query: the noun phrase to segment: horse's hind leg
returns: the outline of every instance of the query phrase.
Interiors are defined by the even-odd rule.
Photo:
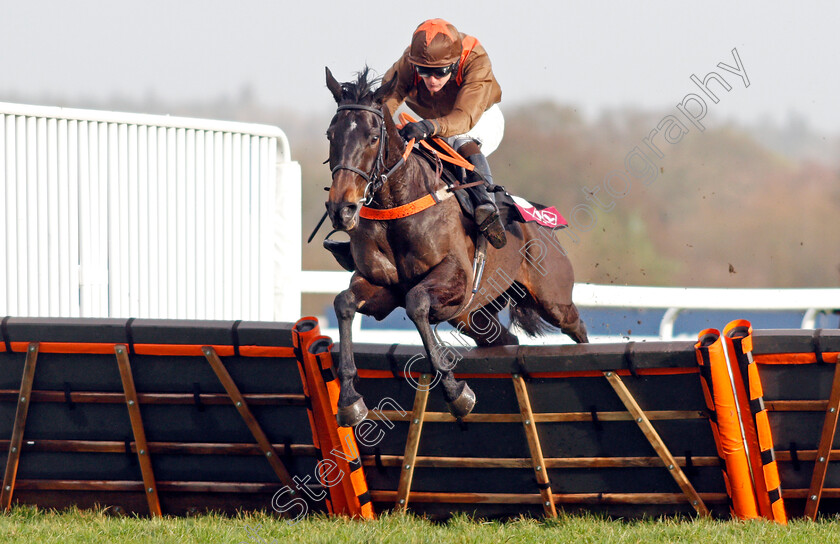
[[[577,343],[589,343],[586,327],[575,304],[571,302],[571,296],[563,297],[553,289],[540,285],[533,287],[525,285],[532,299],[527,301],[522,301],[522,304],[527,304],[545,321],[559,329]]]
[[[572,299],[572,291],[574,284],[574,274],[571,263],[565,254],[556,247],[540,239],[540,234],[530,231],[531,242],[539,249],[533,253],[528,252],[517,280],[522,284],[533,298],[534,308],[545,321],[558,328],[578,343],[588,343],[588,338],[586,328]]]
[[[580,318],[577,307],[573,303],[562,305],[540,305],[536,308],[541,317],[553,325],[559,327],[561,331],[578,343],[588,343],[588,336],[585,324]]]
[[[567,330],[563,330],[563,332],[570,336],[574,340],[578,343],[587,343],[589,342],[587,329],[583,320],[578,317],[575,327],[571,329]],[[572,305],[574,309],[575,313],[578,313],[576,306]]]
[[[516,324],[530,336],[542,335],[548,329],[542,321],[560,329],[577,343],[588,343],[588,338],[586,328],[584,323],[580,318],[577,308],[573,303],[563,304],[558,304],[550,300],[537,300],[533,293],[529,291],[528,295],[517,300],[516,307],[511,309],[512,321]]]
[[[457,331],[473,339],[478,347],[519,345],[519,340],[509,329],[502,324],[498,318],[498,312],[493,305],[485,305],[484,307],[468,312],[448,322],[455,327]]]

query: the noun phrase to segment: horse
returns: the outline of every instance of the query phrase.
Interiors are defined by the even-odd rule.
[[[411,145],[404,142],[383,100],[391,92],[395,78],[374,88],[378,80],[369,77],[368,67],[359,73],[356,81],[339,83],[326,67],[326,84],[338,106],[326,133],[329,144],[329,166],[333,176],[325,208],[335,230],[349,233],[351,253],[357,267],[347,288],[333,299],[340,335],[339,359],[336,372],[340,385],[337,418],[339,425],[353,427],[369,414],[363,398],[354,387],[357,375],[352,345],[351,325],[356,312],[381,320],[398,307],[403,307],[418,331],[430,365],[440,383],[449,411],[458,419],[471,413],[476,397],[465,381],[455,379],[445,347],[431,326],[446,321],[474,340],[477,346],[519,345],[517,337],[498,321],[498,312],[509,303],[511,321],[531,337],[556,327],[580,344],[588,341],[585,326],[572,299],[574,272],[565,251],[550,248],[560,246],[553,231],[532,223],[510,223],[507,227],[507,243],[501,250],[483,243],[473,220],[464,213],[433,165],[409,152]],[[491,296],[476,297],[473,283],[480,271],[473,260],[479,245],[486,249],[485,275],[495,291]],[[405,209],[423,200],[434,203],[423,211],[395,219],[366,219],[380,210]]]

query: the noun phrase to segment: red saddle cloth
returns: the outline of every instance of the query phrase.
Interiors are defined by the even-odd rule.
[[[554,206],[545,206],[538,204],[533,204],[518,196],[510,195],[514,205],[519,214],[522,222],[535,222],[543,226],[554,229],[569,226],[566,220]]]

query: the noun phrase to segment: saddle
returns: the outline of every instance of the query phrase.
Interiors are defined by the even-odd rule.
[[[487,187],[488,191],[493,192],[501,221],[506,230],[511,223],[516,222],[522,223],[535,222],[539,225],[553,229],[564,228],[568,226],[566,220],[554,207],[528,201],[522,198],[508,193],[503,185],[494,185]],[[417,156],[423,158],[435,169],[442,162],[442,169],[441,178],[450,188],[455,187],[454,192],[464,214],[472,218],[474,217],[474,205],[466,190],[457,189],[457,186],[466,183],[466,172],[463,168],[448,162],[439,161],[431,152],[421,146],[415,150]]]

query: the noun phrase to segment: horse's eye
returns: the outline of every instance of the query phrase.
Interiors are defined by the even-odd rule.
[[[330,131],[328,131],[325,133],[327,140],[332,140],[332,135]]]
[[[375,134],[371,136],[371,142],[374,143],[378,142],[379,138],[379,134]]]

